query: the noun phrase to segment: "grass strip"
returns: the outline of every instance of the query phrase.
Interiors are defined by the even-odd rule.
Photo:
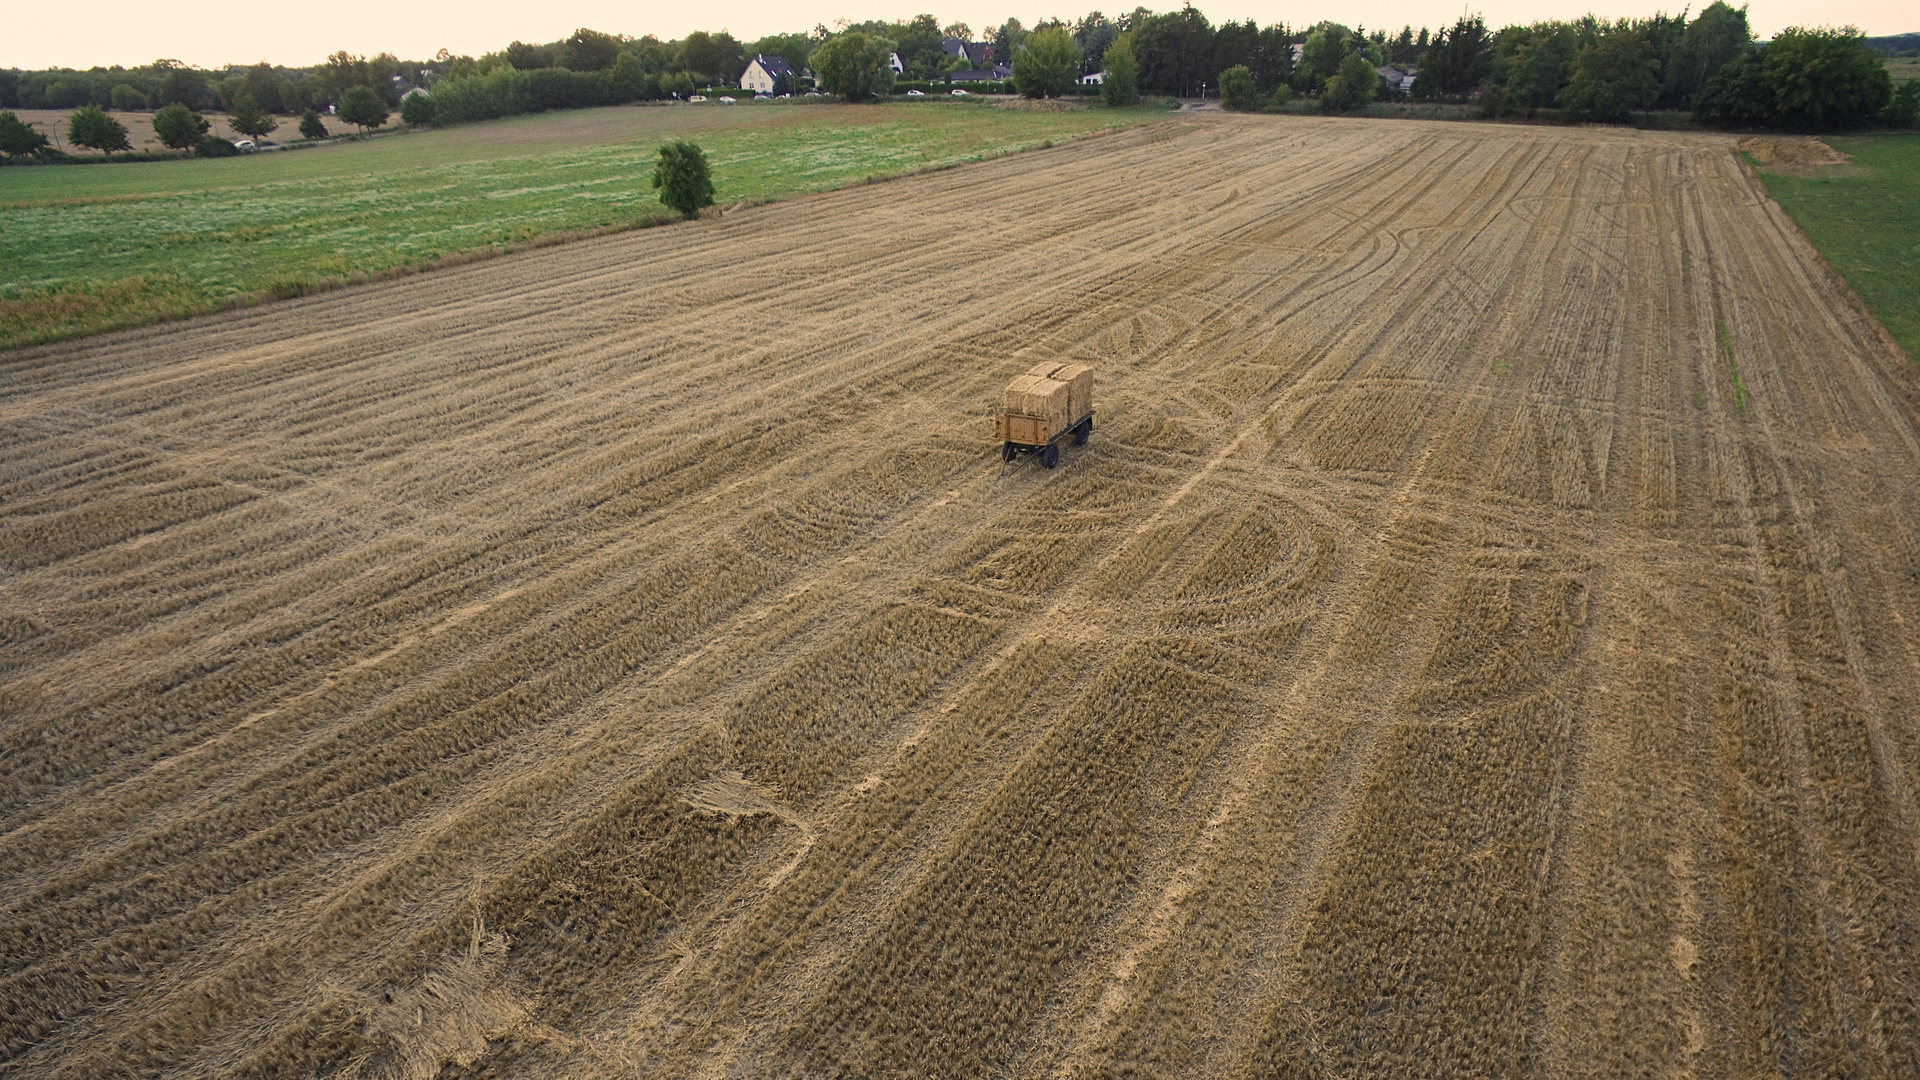
[[[1852,158],[1848,166],[1794,169],[1754,168],[1769,194],[1790,214],[1817,249],[1912,359],[1920,363],[1920,134],[1887,134],[1828,138],[1826,142]]]

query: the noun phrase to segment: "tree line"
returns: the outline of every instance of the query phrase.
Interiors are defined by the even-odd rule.
[[[1338,112],[1381,99],[1472,103],[1488,116],[1533,115],[1549,109],[1566,119],[1621,123],[1648,109],[1690,111],[1704,123],[1736,127],[1827,128],[1912,124],[1920,84],[1893,88],[1880,53],[1909,43],[1904,38],[1868,40],[1852,29],[1791,29],[1766,42],[1754,42],[1745,10],[1716,0],[1697,15],[1610,20],[1590,16],[1492,28],[1475,15],[1436,29],[1350,27],[1330,21],[1304,27],[1229,21],[1216,26],[1192,5],[1159,14],[1142,7],[1111,19],[1097,10],[1075,21],[1047,20],[1029,28],[1015,18],[980,31],[923,14],[904,21],[849,22],[744,41],[722,32],[693,32],[681,39],[637,38],[584,28],[557,42],[515,42],[478,58],[441,53],[423,62],[337,52],[309,69],[254,64],[209,71],[166,60],[133,69],[0,71],[0,108],[209,109],[265,115],[337,110],[356,89],[356,115],[397,108],[409,123],[446,125],[529,112],[688,96],[706,88],[735,86],[755,55],[778,57],[794,72],[775,92],[799,92],[801,72],[816,72],[823,89],[855,101],[889,92],[897,56],[905,78],[938,81],[965,67],[1011,65],[1016,86],[1034,96],[1057,96],[1084,74],[1103,73],[1119,85],[1102,93],[1110,100],[1219,93],[1230,107],[1261,109],[1300,95]]]

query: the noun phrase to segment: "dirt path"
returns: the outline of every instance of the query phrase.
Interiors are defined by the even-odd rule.
[[[1920,1074],[1920,448],[1915,381],[1719,138],[1642,133],[1210,115],[941,173],[458,268],[398,283],[0,358],[0,1074],[1147,1076]],[[1043,358],[1095,364],[1100,427],[1055,470],[999,463],[989,414],[1006,379]]]

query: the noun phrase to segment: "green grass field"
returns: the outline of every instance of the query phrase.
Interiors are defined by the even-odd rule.
[[[1920,363],[1920,134],[1833,137],[1825,141],[1852,158],[1851,166],[1827,170],[1756,170],[1774,199],[1793,216],[1819,251],[1840,274],[1913,359]]]
[[[231,159],[0,170],[0,347],[21,346],[216,309],[264,294],[292,295],[329,283],[564,234],[620,229],[667,213],[647,182],[660,142],[685,135],[702,144],[711,160],[719,202],[767,200],[836,187],[865,178],[966,161],[1165,116],[1155,110],[1012,111],[984,105],[940,102],[873,106],[696,106],[584,110]]]

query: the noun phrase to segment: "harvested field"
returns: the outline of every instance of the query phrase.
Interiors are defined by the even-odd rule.
[[[268,307],[0,355],[0,957],[0,1070],[10,1075],[1152,1077],[1920,1075],[1920,443],[1913,372],[1745,171],[1729,137],[1222,114]],[[1054,471],[999,463],[992,419],[1008,380],[1045,360],[1094,365],[1099,428]]]

